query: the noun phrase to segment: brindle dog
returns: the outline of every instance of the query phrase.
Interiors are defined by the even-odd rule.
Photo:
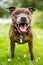
[[[32,14],[34,10],[35,11],[32,7],[26,8],[22,8],[12,7],[7,8],[9,9],[12,16],[12,21],[9,33],[10,43],[11,51],[11,55],[12,59],[14,56],[15,42],[16,42],[20,44],[25,44],[23,43],[28,42],[29,49],[32,62],[33,61],[35,61],[35,59],[33,51],[33,35],[31,25]]]

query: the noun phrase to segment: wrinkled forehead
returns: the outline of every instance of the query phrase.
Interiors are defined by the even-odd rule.
[[[20,11],[23,13],[28,12],[31,14],[31,12],[26,8],[17,8],[12,12],[14,15],[15,12]]]

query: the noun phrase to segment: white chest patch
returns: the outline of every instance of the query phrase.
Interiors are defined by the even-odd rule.
[[[23,41],[23,38],[21,34],[20,36],[20,43],[24,42]]]
[[[24,40],[20,39],[20,43],[24,42],[22,41]]]

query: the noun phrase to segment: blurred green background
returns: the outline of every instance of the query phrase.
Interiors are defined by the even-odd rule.
[[[33,20],[34,24],[35,27],[38,27],[43,28],[43,23],[42,25],[43,21],[43,0],[0,0],[0,18],[3,17],[1,18],[6,18],[10,17],[10,13],[9,12],[6,8],[11,7],[9,6],[22,7],[28,8],[26,7],[31,7],[35,8],[36,12],[35,10]],[[36,25],[37,25],[38,26],[36,26]]]
[[[0,0],[0,65],[43,65],[43,0]],[[25,8],[30,7],[36,8],[35,9],[35,11],[32,15],[32,20],[31,24],[32,22],[33,33],[34,35],[33,36],[34,50],[34,54],[37,59],[37,61],[38,62],[34,63],[30,60],[30,54],[27,52],[29,52],[28,49],[28,44],[20,45],[16,44],[15,53],[15,58],[13,59],[10,58],[10,46],[9,33],[10,23],[11,19],[9,18],[11,18],[11,14],[9,12],[6,8],[11,7],[9,6],[22,7],[27,7]],[[5,25],[5,23],[6,23],[6,24]],[[25,57],[24,58],[24,56],[25,56]]]
[[[27,8],[28,7],[32,7],[38,10],[42,11],[43,9],[43,0],[0,0],[0,17],[3,17],[4,15],[8,16],[9,14],[6,8],[10,6],[23,7]]]

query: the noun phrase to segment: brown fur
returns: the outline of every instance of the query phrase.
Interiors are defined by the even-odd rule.
[[[28,42],[28,47],[30,52],[31,60],[34,61],[35,61],[35,59],[33,51],[33,35],[31,25],[30,25],[28,29],[28,33],[27,31],[23,36],[23,43],[26,42]],[[9,34],[10,42],[11,52],[11,56],[13,59],[14,55],[15,43],[15,42],[19,43],[20,33],[19,35],[16,31],[15,33],[14,24],[15,23],[12,23],[10,29]],[[18,17],[17,16],[16,17],[15,12],[19,10],[23,12],[24,14],[27,10],[28,11],[30,15],[27,15],[27,18],[28,16],[31,20],[31,13],[28,9],[24,8],[15,8],[17,9],[13,10],[11,14],[12,14],[12,21],[16,20],[14,19]],[[18,16],[19,16],[19,15],[18,14]]]

